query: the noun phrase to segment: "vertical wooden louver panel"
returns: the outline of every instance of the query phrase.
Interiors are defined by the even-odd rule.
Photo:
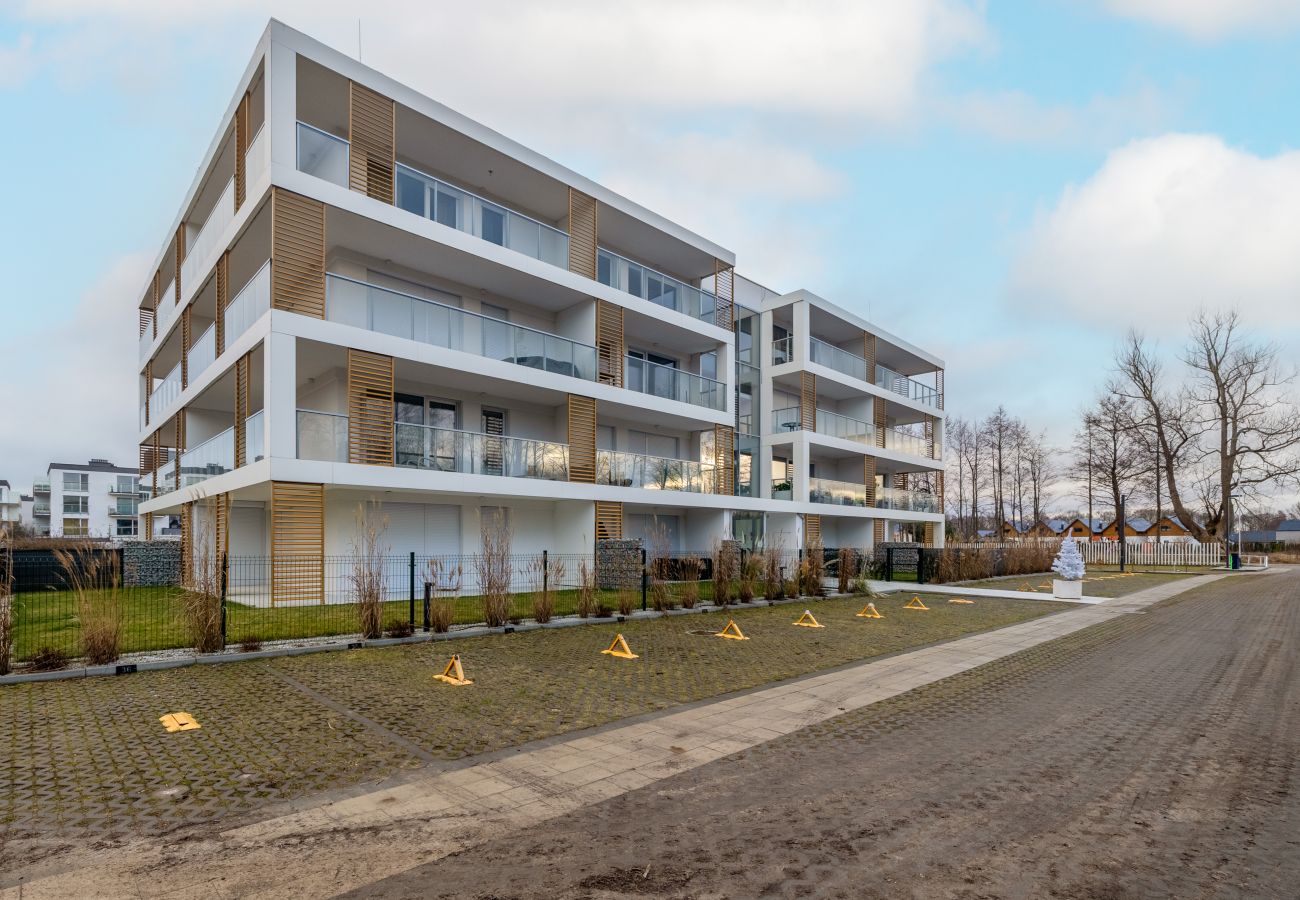
[[[234,207],[236,212],[240,209],[246,198],[246,156],[249,140],[249,116],[250,94],[245,92],[237,108],[235,116],[235,172]]]
[[[178,227],[174,243],[175,249],[175,272],[174,283],[175,291],[174,302],[179,306],[183,290],[181,273],[182,265],[186,255],[186,225],[182,222]]]
[[[808,372],[800,372],[800,396],[799,401],[800,423],[801,429],[816,431],[816,412],[817,400],[816,375]]]
[[[357,350],[348,349],[348,461],[352,463],[393,466],[394,416],[393,412],[394,370],[392,357]]]
[[[139,328],[138,335],[142,337],[145,333],[151,329],[154,316],[154,311],[141,306],[139,310]]]
[[[273,605],[283,602],[311,602],[324,603],[324,485],[286,482],[272,482],[271,523],[271,597]]]
[[[935,543],[935,523],[931,522],[924,523],[923,538],[923,545],[926,547],[934,547]]]
[[[192,339],[192,306],[187,305],[182,311],[181,324],[181,383],[183,391],[189,386],[188,373],[188,356]]]
[[[938,458],[936,454],[936,421],[934,417],[926,415],[924,420],[923,431],[926,448],[927,456],[932,459]]]
[[[595,505],[595,528],[597,541],[612,540],[623,540],[623,503],[599,501]]]
[[[146,428],[151,424],[151,404],[150,400],[153,389],[153,362],[151,358],[146,364],[144,373],[145,389],[145,402],[144,406],[145,420]]]
[[[569,394],[567,400],[567,436],[569,447],[569,478],[571,482],[594,484],[596,480],[596,402],[594,398]]]
[[[944,470],[940,470],[934,473],[934,481],[935,485],[934,490],[939,512],[944,512],[945,490],[945,485],[944,481],[945,475]]]
[[[878,545],[885,541],[885,520],[874,520],[873,527],[873,542]]]
[[[182,504],[180,517],[181,583],[184,587],[192,586],[194,582],[194,537],[193,502],[186,502]]]
[[[714,448],[715,486],[716,494],[730,496],[735,495],[735,433],[733,427],[721,425],[714,425]]]
[[[321,319],[325,318],[325,208],[323,203],[278,188],[274,191],[272,203],[272,304],[274,308]]]
[[[394,199],[395,141],[395,104],[393,100],[354,82],[350,82],[349,101],[349,188],[391,205]]]
[[[879,448],[885,448],[887,420],[887,408],[885,399],[877,397],[872,399],[875,434],[875,446]]]
[[[182,474],[181,457],[186,449],[186,413],[184,407],[175,413],[174,424],[175,464],[173,468],[174,474],[174,489],[179,490],[182,483]]]
[[[140,515],[138,522],[139,536],[144,540],[152,540],[154,535],[154,517],[152,513],[144,513]]]
[[[876,380],[876,375],[875,371],[877,358],[877,337],[873,334],[864,331],[864,350],[863,355],[866,362],[865,368],[867,381],[874,384]]]
[[[866,505],[869,507],[874,507],[876,499],[875,483],[876,471],[876,461],[874,457],[866,456],[864,460],[863,476],[864,480]]]
[[[906,490],[908,486],[908,477],[907,473],[899,472],[894,475],[893,480],[893,487],[898,490]]]
[[[210,571],[218,580],[218,587],[224,583],[228,570],[230,494],[224,493],[207,500],[206,504],[211,523],[212,544],[210,549],[212,555],[210,560],[200,560],[202,567],[208,571],[203,573],[205,578]]]
[[[225,251],[218,260],[215,272],[216,313],[215,320],[215,353],[218,358],[225,352],[225,334],[224,315],[226,307],[229,303],[229,251]]]
[[[715,259],[715,294],[716,298],[715,323],[720,327],[730,331],[734,324],[734,267],[726,266],[720,261]]]
[[[246,423],[249,413],[249,385],[251,362],[251,354],[246,354],[235,361],[235,394],[234,405],[235,409],[234,440],[234,466],[238,468],[247,464],[247,444]]]
[[[821,516],[814,514],[805,514],[804,519],[804,527],[805,549],[810,550],[821,545],[822,532],[821,531]]]
[[[937,394],[937,405],[940,410],[944,410],[944,369],[938,369],[935,374]]]
[[[597,299],[597,310],[598,382],[619,387],[624,387],[624,360],[626,353],[624,331],[624,311],[623,307]]]
[[[153,315],[151,316],[153,338],[157,338],[158,318],[158,312],[160,308],[161,280],[161,270],[157,270],[153,279],[152,292]]]
[[[595,280],[597,276],[598,207],[595,198],[569,187],[569,271]]]
[[[151,497],[158,497],[158,469],[165,461],[163,454],[161,443],[161,429],[153,431],[152,439],[153,459],[154,463],[151,470]]]

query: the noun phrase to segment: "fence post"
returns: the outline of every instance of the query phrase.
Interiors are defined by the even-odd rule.
[[[886,581],[892,582],[894,580],[893,573],[893,556],[894,548],[886,547],[885,549],[886,563],[885,571],[886,577]]]
[[[227,607],[228,571],[229,560],[227,554],[223,553],[221,563],[220,586],[220,629],[222,650],[226,648],[227,637]]]
[[[642,611],[646,611],[647,607],[647,584],[648,580],[647,557],[647,550],[642,546],[641,551],[642,574],[641,572],[641,605]]]
[[[415,553],[411,550],[409,560],[409,623],[414,629],[415,619]]]
[[[547,595],[549,588],[549,571],[548,550],[544,549],[542,553],[542,586],[543,596]]]
[[[426,580],[424,584],[423,595],[423,632],[428,633],[431,629],[431,590],[432,586],[430,582]]]

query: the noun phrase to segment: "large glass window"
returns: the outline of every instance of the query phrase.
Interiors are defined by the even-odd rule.
[[[65,515],[83,515],[88,514],[88,497],[84,496],[65,496],[63,499],[63,511]]]
[[[131,518],[126,519],[117,519],[115,532],[117,536],[134,536],[138,534],[137,519]]]
[[[68,518],[63,520],[63,536],[88,536],[88,519]]]
[[[63,491],[77,491],[84,492],[88,491],[88,475],[84,473],[63,472]]]

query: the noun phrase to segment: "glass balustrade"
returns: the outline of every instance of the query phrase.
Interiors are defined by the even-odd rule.
[[[394,336],[457,350],[526,367],[591,381],[596,379],[597,352],[595,347],[557,335],[493,318],[336,274],[327,275],[326,316],[328,320]]]
[[[772,342],[772,365],[779,365],[791,362],[794,357],[793,337],[788,336],[787,337],[776,339]]]
[[[224,336],[226,348],[230,347],[241,336],[270,308],[270,264],[269,259],[230,302],[224,312]]]
[[[298,170],[346,188],[349,183],[349,143],[345,140],[302,122],[297,122],[296,166]]]
[[[810,358],[812,362],[825,366],[846,375],[865,381],[867,377],[867,361],[862,357],[832,345],[816,338],[810,338]]]
[[[771,485],[771,495],[772,499],[781,500],[793,500],[793,495],[792,482],[787,478],[773,478]]]
[[[683,491],[697,493],[714,493],[716,488],[716,466],[706,463],[625,452],[597,450],[597,484],[657,490]]]
[[[598,248],[597,280],[604,284],[667,308],[676,310],[694,318],[713,322],[716,310],[715,295],[628,259],[604,248]]]
[[[869,445],[874,444],[874,427],[870,424],[854,418],[819,408],[816,412],[816,433]],[[792,432],[801,429],[800,411],[798,407],[787,407],[773,412],[773,432],[777,434]]]
[[[885,433],[885,448],[894,451],[927,458],[931,458],[929,445],[925,437],[895,428],[886,428]],[[936,454],[938,449],[936,445]]]
[[[264,434],[263,411],[259,411],[249,416],[245,421],[245,458],[246,464],[264,459]]]
[[[209,326],[195,342],[188,352],[188,379],[191,384],[215,361],[216,339],[215,324]]]
[[[181,268],[183,286],[197,283],[196,277],[201,274],[197,268],[207,260],[208,255],[215,251],[219,240],[234,217],[234,178],[232,177],[226,185],[195,238],[187,244],[187,252]]]
[[[233,470],[234,464],[235,434],[232,426],[195,447],[182,453],[180,459],[181,486],[185,487]]]
[[[395,423],[395,465],[438,471],[563,481],[568,479],[568,444],[472,432],[406,423]]]
[[[152,391],[149,398],[149,417],[151,422],[157,422],[163,410],[178,398],[181,392],[181,369],[179,361],[173,368]]]
[[[938,390],[901,374],[877,364],[875,374],[875,384],[878,386],[917,402],[932,406],[938,406]]]
[[[346,462],[348,458],[348,419],[346,415],[299,409],[297,415],[296,457],[300,459],[340,462]]]
[[[894,488],[882,488],[877,491],[875,507],[885,509],[930,513],[937,513],[939,509],[937,498],[933,494]]]
[[[264,122],[257,134],[249,144],[245,156],[245,180],[247,186],[255,184],[268,167],[270,160],[270,143],[267,137],[267,130]]]
[[[815,503],[863,507],[867,506],[866,485],[821,478],[809,478],[809,501]]]
[[[725,409],[725,385],[721,382],[629,355],[626,359],[626,374],[624,385],[629,390],[717,410]]]
[[[772,429],[775,434],[794,432],[801,429],[801,419],[799,407],[788,407],[773,411],[772,418]]]
[[[397,164],[395,178],[395,205],[423,217],[558,267],[568,268],[568,235],[559,229],[524,215],[402,164]]]

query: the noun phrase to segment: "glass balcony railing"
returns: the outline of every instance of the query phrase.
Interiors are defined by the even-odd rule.
[[[297,122],[296,168],[300,171],[345,187],[349,185],[349,142],[305,123]]]
[[[48,493],[50,490],[50,482],[47,480],[37,480],[33,482],[33,493]]]
[[[149,405],[149,421],[157,422],[163,410],[178,398],[181,392],[181,371],[179,361],[168,374],[152,390],[148,401]]]
[[[113,509],[112,514],[122,516],[130,515],[131,516],[137,515],[138,511],[138,503],[135,499],[118,498],[115,503]]]
[[[33,515],[42,516],[48,516],[50,513],[50,506],[47,502],[46,504],[33,504]]]
[[[596,380],[597,348],[570,339],[331,273],[327,278],[327,320],[524,366],[590,381]]]
[[[299,409],[297,415],[296,457],[300,459],[340,462],[346,462],[348,458],[348,419],[346,415]]]
[[[191,384],[215,361],[216,339],[215,323],[209,326],[198,338],[188,352],[188,379]]]
[[[642,265],[604,248],[599,248],[597,280],[604,284],[670,309],[676,310],[694,318],[713,321],[716,309],[715,295]]]
[[[928,443],[924,437],[896,428],[886,428],[885,433],[885,448],[898,452],[923,457],[928,459],[932,457]],[[940,450],[936,442],[933,458],[940,458]]]
[[[245,154],[246,185],[255,184],[268,167],[270,160],[270,143],[266,136],[267,130],[264,122],[257,134],[249,144]]]
[[[871,424],[854,418],[819,408],[816,412],[816,433],[873,446],[875,438],[875,429]],[[787,407],[773,412],[773,432],[778,434],[801,429],[800,411],[798,407]]]
[[[438,471],[563,481],[568,479],[569,445],[561,443],[471,432],[406,423],[395,423],[395,465]]]
[[[862,380],[867,380],[867,361],[862,357],[815,338],[810,338],[810,361],[825,366],[846,375]]]
[[[245,419],[245,455],[246,463],[255,462],[264,458],[264,434],[263,411],[259,411]]]
[[[201,273],[198,268],[216,248],[221,237],[234,216],[234,180],[233,175],[224,188],[197,235],[187,246],[187,254],[181,266],[182,285],[193,285],[198,283],[198,277]]]
[[[792,482],[787,478],[773,478],[771,485],[771,495],[772,499],[781,500],[793,500],[793,495]]]
[[[900,374],[878,364],[875,368],[875,384],[881,387],[920,403],[932,406],[938,406],[938,391],[932,387]]]
[[[937,499],[933,494],[894,488],[877,489],[875,507],[885,509],[931,513],[939,513],[939,507]]]
[[[866,484],[839,481],[821,478],[809,478],[809,501],[815,503],[862,507],[868,506]]]
[[[561,268],[567,268],[569,237],[564,231],[524,215],[402,164],[398,164],[395,173],[395,206],[487,241]]]
[[[229,303],[224,312],[224,334],[225,344],[228,348],[241,336],[270,308],[270,263],[268,259]]]
[[[716,410],[725,410],[725,385],[721,382],[629,355],[626,359],[625,387],[630,390]]]
[[[626,452],[598,450],[596,483],[604,485],[712,494],[716,489],[716,467],[712,464]]]
[[[794,357],[793,337],[789,336],[776,339],[772,342],[772,365],[779,365],[791,362]]]

